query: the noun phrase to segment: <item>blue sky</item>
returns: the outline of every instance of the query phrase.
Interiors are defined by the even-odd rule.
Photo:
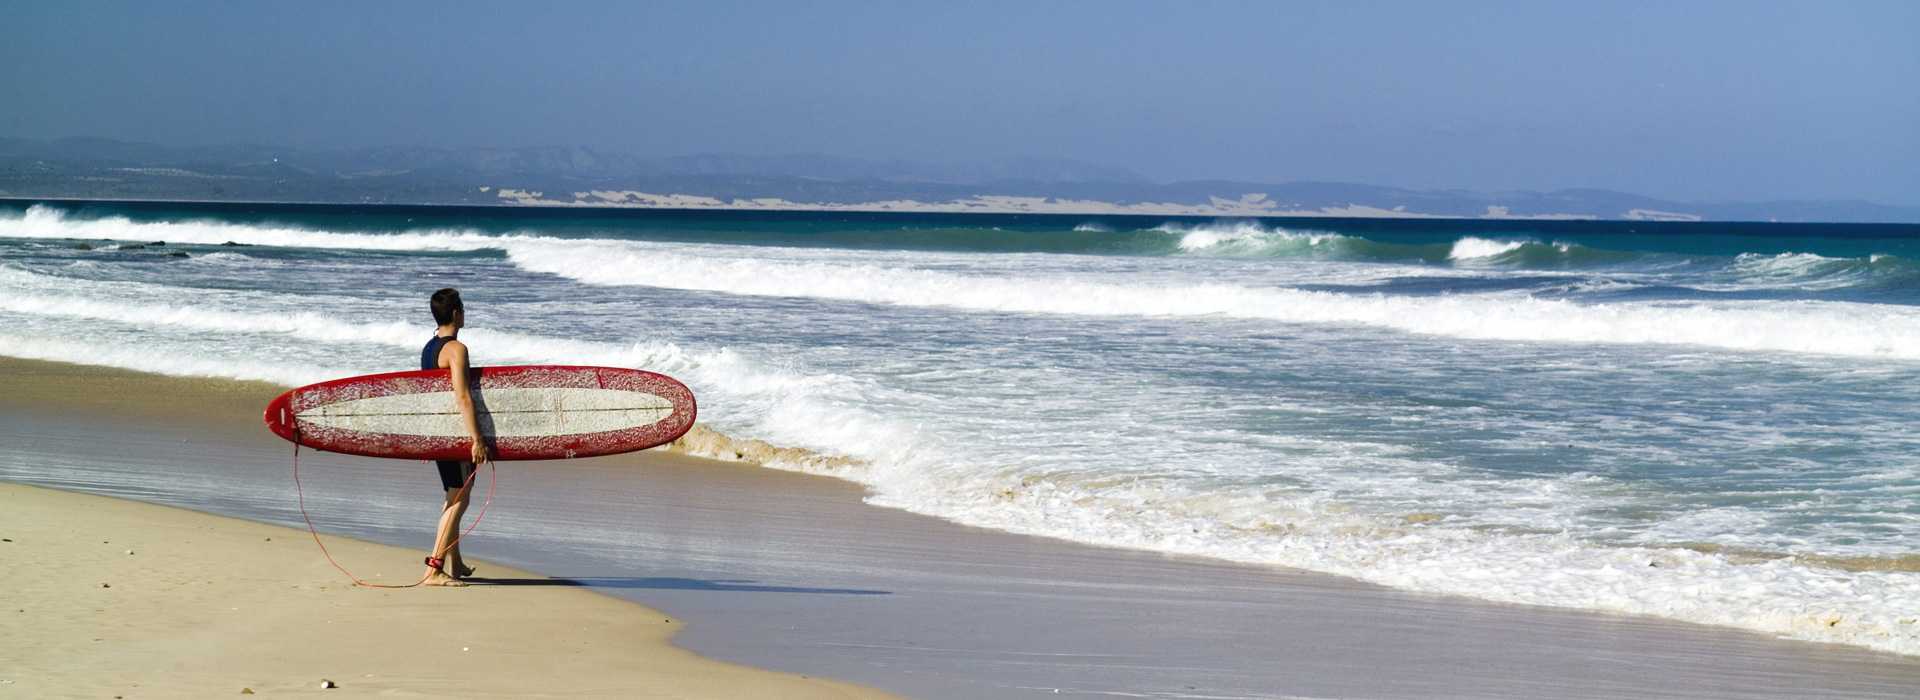
[[[1155,179],[1334,180],[1423,188],[1532,189],[1600,187],[1682,199],[1864,198],[1898,205],[1920,201],[1920,2],[1471,2],[1449,3],[1023,2],[1005,3],[511,3],[198,3],[0,2],[9,25],[0,56],[0,136],[103,136],[180,145],[246,142],[304,147],[585,145],[653,155],[810,153],[935,161],[1027,156],[1062,157],[1127,167]]]

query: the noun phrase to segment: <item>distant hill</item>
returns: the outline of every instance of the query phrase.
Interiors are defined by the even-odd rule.
[[[495,149],[389,148],[301,150],[255,145],[179,148],[102,139],[0,139],[0,197],[514,205],[667,206],[985,211],[1041,211],[1091,213],[1150,213],[1237,216],[1317,215],[1861,222],[1920,223],[1920,208],[1883,205],[1864,201],[1803,201],[1687,203],[1598,189],[1499,192],[1417,190],[1334,182],[1259,183],[1216,180],[1159,183],[1125,169],[1067,160],[1034,158],[952,164],[870,160],[806,154],[767,156],[712,154],[656,158],[583,147]]]

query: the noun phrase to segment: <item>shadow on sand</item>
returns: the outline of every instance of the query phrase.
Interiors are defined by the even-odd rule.
[[[686,590],[726,592],[788,593],[851,595],[890,595],[891,591],[876,590],[759,585],[747,580],[717,580],[664,577],[558,577],[541,579],[535,578],[494,578],[473,577],[464,580],[473,586],[570,586],[604,588]]]

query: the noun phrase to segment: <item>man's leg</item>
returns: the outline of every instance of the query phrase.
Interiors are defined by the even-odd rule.
[[[470,488],[464,487],[448,491],[446,506],[439,521],[435,544],[433,551],[435,557],[445,559],[449,565],[456,560],[457,552],[455,540],[459,530],[459,523],[469,502]],[[459,585],[458,581],[451,575],[454,567],[448,566],[441,571],[430,574],[427,581],[427,585]]]
[[[474,571],[465,565],[461,552],[460,540],[456,537],[445,557],[446,565],[446,572],[456,578],[465,578],[471,575]],[[459,497],[453,492],[449,492],[447,500],[447,508],[458,508],[459,514],[454,517],[454,526],[456,534],[464,512],[470,503],[471,485],[458,491]]]

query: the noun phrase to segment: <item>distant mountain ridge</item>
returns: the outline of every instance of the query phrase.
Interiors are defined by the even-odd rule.
[[[1127,169],[1062,159],[1031,158],[942,164],[804,154],[765,156],[726,154],[649,157],[585,147],[473,148],[384,147],[337,150],[304,150],[255,145],[180,148],[93,138],[42,140],[0,138],[0,197],[371,203],[738,207],[914,210],[1193,214],[1231,216],[1422,216],[1468,218],[1562,218],[1920,223],[1920,209],[1853,200],[1687,203],[1601,189],[1495,192],[1408,189],[1337,182],[1256,183],[1220,179],[1160,183]]]
[[[251,145],[200,147],[170,147],[97,138],[45,140],[0,138],[0,162],[31,160],[78,165],[134,167],[205,167],[219,170],[278,162],[304,173],[348,177],[411,172],[492,176],[570,177],[583,179],[685,176],[783,177],[824,180],[868,180],[954,184],[977,184],[997,180],[1147,182],[1145,177],[1124,169],[1063,159],[1030,158],[951,164],[932,164],[901,160],[880,161],[814,154],[759,156],[715,153],[653,158],[580,146],[454,149],[423,147],[388,147],[314,151]]]

